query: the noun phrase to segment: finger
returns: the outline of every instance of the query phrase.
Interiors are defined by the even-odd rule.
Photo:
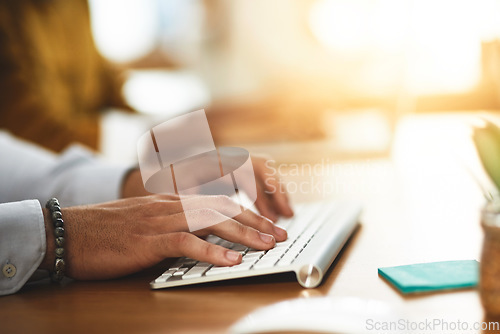
[[[282,183],[281,184],[279,176],[276,169],[272,167],[271,160],[263,158],[256,158],[256,167],[257,165],[256,174],[258,183],[262,184],[263,190],[268,196],[267,197],[268,201],[265,203],[278,215],[282,215],[286,217],[290,217],[293,216],[293,211],[289,203],[287,195]]]
[[[213,208],[217,210],[226,208],[225,212],[235,208],[240,212],[239,206],[226,196],[211,196],[189,195],[172,195],[156,195],[152,196],[147,200],[138,201],[139,204],[149,202],[150,207],[148,211],[154,214],[160,214],[162,213],[168,215],[188,211],[194,209],[209,208]],[[232,207],[228,204],[233,203]]]
[[[257,198],[255,202],[255,205],[261,214],[275,222],[278,220],[279,216],[274,209],[274,207],[268,194],[266,194],[265,190],[260,182],[259,181],[256,185],[257,189]]]
[[[167,215],[160,215],[149,218],[140,224],[139,233],[146,235],[153,235],[169,233],[182,232],[189,232],[190,230],[186,217],[183,211],[178,213]]]
[[[160,197],[160,199],[169,200],[178,200],[180,199],[179,195],[175,194],[159,194],[154,196]]]
[[[229,250],[221,246],[215,245],[205,241],[192,234],[184,232],[178,233],[171,233],[157,236],[155,247],[159,249],[163,258],[170,257],[176,257],[185,256],[197,260],[210,263],[221,266],[231,266],[241,263],[241,254],[235,251]]]
[[[202,196],[204,197],[193,198],[188,206],[183,202],[183,206],[197,208],[196,210],[205,209],[207,208],[215,210],[227,217],[227,218],[219,220],[224,220],[231,218],[243,224],[254,228],[262,232],[270,234],[274,236],[277,241],[286,241],[287,235],[285,230],[275,225],[267,218],[258,214],[247,208],[241,206],[226,196]]]
[[[202,236],[216,230],[218,231],[226,225],[212,229],[211,226],[221,224],[227,221],[231,221],[243,226],[247,226],[271,236],[276,240],[283,241],[287,239],[287,232],[283,229],[275,225],[268,219],[255,213],[250,210],[246,210],[232,219],[213,209],[207,208],[192,210],[167,216],[162,216],[152,217],[146,220],[138,229],[141,234],[152,235],[164,233],[195,231],[201,230],[196,234]],[[258,248],[264,246],[259,242],[268,237],[259,235],[261,240],[256,243],[252,243],[251,246],[256,245]],[[237,241],[230,233],[234,233],[234,227],[228,232],[219,234],[230,237]]]
[[[228,217],[232,217],[237,215],[242,212],[242,208],[239,204],[234,201],[229,197],[224,195],[212,195],[208,196],[206,195],[204,196],[199,196],[183,199],[182,200],[182,205],[185,211],[193,210],[206,209],[211,209],[215,210]]]
[[[234,219],[242,224],[253,228],[261,232],[273,235],[277,241],[285,241],[287,238],[287,232],[283,229],[275,224],[269,219],[256,213],[249,209],[234,217]]]
[[[140,226],[139,231],[141,234],[152,235],[156,234],[177,232],[202,231],[197,233],[199,235],[209,234],[207,229],[211,226],[216,225],[231,218],[212,208],[202,207],[198,209],[183,211],[172,214],[159,214],[151,217],[145,218],[143,223]],[[162,203],[157,202],[152,204],[154,206],[160,206]]]
[[[252,248],[266,250],[273,248],[276,243],[276,241],[273,235],[261,232],[251,227],[242,224],[232,219],[229,219],[225,221],[207,228],[206,231],[232,242],[239,243]]]
[[[277,213],[286,217],[293,217],[293,211],[289,203],[288,196],[284,189],[283,185],[278,178],[270,177],[264,182],[265,192],[270,198],[270,200],[274,209]]]
[[[254,228],[258,230],[272,235],[279,241],[283,241],[287,239],[286,231],[274,225],[269,219],[257,214],[251,210],[243,207],[226,196],[198,196],[200,197],[190,199],[182,202],[185,209],[186,208],[191,208],[195,210],[206,209],[212,209],[217,211],[227,217],[220,220],[222,221],[232,217],[235,220],[243,224]]]
[[[139,197],[134,199],[134,203],[136,206],[138,211],[142,213],[145,216],[151,217],[152,216],[170,215],[184,212],[183,207],[181,202],[179,196],[175,195],[154,195],[146,197]]]

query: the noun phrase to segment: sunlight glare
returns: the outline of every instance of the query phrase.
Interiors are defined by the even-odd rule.
[[[411,94],[447,93],[470,90],[479,82],[481,73],[481,41],[485,38],[498,38],[500,34],[500,26],[492,13],[499,8],[499,0],[474,1],[468,0],[459,2],[451,0],[425,1],[372,0],[318,0],[312,7],[309,14],[309,26],[316,39],[332,53],[361,58],[371,56],[374,60],[371,64],[376,67],[381,55],[397,57],[404,66],[394,69],[402,72],[404,88]]]

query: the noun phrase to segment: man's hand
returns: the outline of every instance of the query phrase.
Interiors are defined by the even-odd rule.
[[[286,231],[275,225],[269,220],[248,210],[233,218],[227,218],[225,211],[232,203],[230,198],[223,196],[193,196],[193,213],[201,219],[223,218],[221,223],[190,233],[179,198],[174,195],[155,195],[151,196],[126,199],[94,205],[64,208],[62,212],[65,225],[65,257],[67,265],[66,273],[69,277],[88,280],[113,278],[133,273],[151,266],[166,258],[184,256],[222,266],[231,266],[241,262],[241,254],[223,247],[209,243],[200,237],[214,234],[230,241],[240,243],[253,248],[265,250],[274,247],[276,241],[284,241],[287,237]],[[44,208],[47,242],[47,255],[39,268],[52,270],[54,263],[54,240],[52,224]]]
[[[255,175],[257,190],[257,198],[255,205],[261,214],[275,222],[277,221],[280,216],[289,217],[293,216],[293,211],[289,203],[287,195],[279,179],[279,175],[269,167],[269,159],[253,156],[252,163]],[[139,170],[133,170],[125,178],[122,188],[122,198],[151,195],[144,188]],[[245,190],[245,184],[242,189]]]

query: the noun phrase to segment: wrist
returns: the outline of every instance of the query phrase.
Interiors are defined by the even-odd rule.
[[[139,169],[132,169],[124,176],[122,185],[121,194],[121,198],[125,198],[131,197],[146,196],[150,194],[145,190],[142,180],[142,177],[140,173]]]

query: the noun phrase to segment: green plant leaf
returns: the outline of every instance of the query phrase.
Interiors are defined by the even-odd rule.
[[[486,120],[486,127],[476,128],[474,129],[473,138],[476,148],[484,168],[499,190],[500,190],[500,129],[494,124]]]

